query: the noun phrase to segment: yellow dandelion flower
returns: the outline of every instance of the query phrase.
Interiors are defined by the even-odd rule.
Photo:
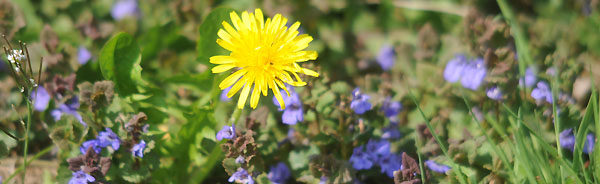
[[[230,98],[241,90],[237,106],[242,110],[249,95],[251,108],[256,108],[261,94],[266,97],[270,88],[283,110],[285,106],[280,89],[284,90],[289,95],[285,83],[294,86],[303,86],[307,84],[299,78],[298,73],[318,77],[319,73],[302,67],[297,63],[317,59],[317,51],[303,51],[313,39],[307,34],[298,35],[299,22],[295,22],[291,27],[286,27],[287,19],[280,14],[276,14],[272,19],[268,17],[265,23],[261,9],[256,9],[254,13],[243,12],[240,19],[237,13],[231,11],[230,16],[233,27],[226,21],[222,22],[223,28],[218,31],[219,38],[216,42],[225,49],[232,52],[228,55],[218,55],[210,58],[210,63],[218,65],[212,68],[212,73],[221,73],[235,68],[236,70],[219,84],[221,90],[232,86],[227,95]]]

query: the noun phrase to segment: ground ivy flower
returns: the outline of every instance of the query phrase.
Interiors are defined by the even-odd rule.
[[[593,134],[589,133],[586,137],[586,143],[585,141],[583,149],[582,151],[587,154],[592,153],[593,149],[594,149],[595,141],[595,136]]]
[[[365,94],[362,94],[359,88],[355,88],[352,93],[353,98],[351,104],[350,103],[350,108],[353,109],[356,114],[362,114],[369,110],[371,110],[372,106],[370,102],[369,103],[370,96]]]
[[[568,149],[572,151],[574,151],[576,140],[574,133],[572,128],[571,128],[563,130],[559,135],[560,145],[563,148]],[[595,142],[595,137],[593,134],[589,133],[590,134],[587,134],[585,142],[582,151],[583,152],[587,154],[591,153],[593,150]]]
[[[90,147],[97,153],[100,153],[102,148],[100,145],[99,141],[96,139],[92,139],[94,140],[89,140],[81,144],[83,145],[80,148],[80,152],[83,154],[85,154]]]
[[[383,111],[385,116],[389,118],[395,116],[401,111],[403,106],[402,105],[400,102],[395,101],[391,101],[391,97],[387,97],[383,102],[381,111],[382,110]]]
[[[544,100],[549,103],[552,103],[553,99],[551,90],[549,86],[546,82],[541,81],[537,83],[537,87],[532,90],[531,95],[533,99],[540,101]]]
[[[532,87],[535,83],[537,79],[536,75],[535,75],[533,67],[528,67],[525,72],[525,76],[520,79],[519,82],[519,86],[522,86],[524,82],[525,87]]]
[[[373,163],[370,158],[369,154],[368,154],[362,150],[364,150],[364,146],[360,146],[353,149],[353,153],[348,161],[352,164],[353,168],[358,170],[369,169],[373,166]]]
[[[106,147],[110,145],[114,150],[118,150],[120,146],[120,140],[118,136],[109,128],[105,128],[106,131],[100,132],[97,138],[98,142],[101,147]]]
[[[390,154],[390,148],[391,146],[389,141],[385,140],[376,140],[372,139],[367,142],[366,147],[366,151],[370,156],[373,160],[377,161],[381,158]]]
[[[235,163],[242,164],[244,164],[246,162],[245,158],[241,155],[240,155],[235,159]]]
[[[487,96],[491,99],[496,100],[502,100],[502,95],[503,95],[501,91],[497,86],[493,86],[493,87],[487,89],[486,94],[487,92]]]
[[[392,123],[386,127],[382,129],[382,133],[381,138],[384,139],[392,140],[393,139],[397,139],[401,137],[401,134],[396,123]]]
[[[440,164],[432,160],[427,160],[425,163],[426,166],[431,170],[435,172],[441,173],[445,173],[451,169],[452,168],[446,165]]]
[[[230,91],[231,87],[232,86],[228,87],[222,90],[221,94],[220,95],[220,100],[226,102],[230,101],[232,99],[228,97],[227,94]]]
[[[235,182],[247,184],[254,184],[254,180],[253,180],[251,175],[244,169],[242,168],[238,168],[238,170],[227,180],[230,182]]]
[[[223,139],[231,139],[235,138],[236,135],[235,130],[235,125],[233,124],[230,126],[223,126],[223,128],[216,134],[216,138],[219,142],[220,141]]]
[[[126,17],[130,17],[131,16],[135,17],[139,14],[139,10],[137,1],[135,0],[118,0],[113,6],[111,12],[111,16],[116,20],[120,20]]]
[[[394,171],[400,170],[402,166],[402,159],[400,155],[394,154],[388,154],[377,161],[381,169],[381,172],[386,174],[386,175],[391,178],[395,177],[393,175]]]
[[[55,121],[59,121],[61,118],[63,114],[68,114],[74,116],[82,125],[87,126],[87,125],[83,120],[82,116],[77,112],[77,110],[80,106],[78,97],[76,96],[71,99],[66,102],[66,103],[59,105],[59,107],[51,111],[52,116]]]
[[[327,177],[323,175],[320,177],[320,179],[319,184],[326,184],[328,180],[328,177]]]
[[[134,156],[138,157],[143,158],[144,149],[146,148],[146,142],[143,140],[142,139],[139,143],[134,145],[131,151]]]
[[[69,184],[86,184],[90,182],[95,182],[95,178],[89,174],[82,171],[72,172],[72,177],[69,181]]]
[[[80,46],[78,49],[77,56],[78,58],[78,62],[83,65],[84,64],[86,64],[92,57],[92,56],[91,52],[84,47],[85,46]]]
[[[31,100],[34,100],[34,110],[39,111],[43,111],[47,109],[51,97],[44,87],[43,86],[39,86],[37,89],[37,93],[36,91],[32,91],[31,97],[35,97]]]
[[[291,174],[291,172],[289,168],[287,167],[285,163],[281,162],[280,162],[274,166],[272,166],[271,165],[270,170],[267,176],[270,181],[275,184],[281,184],[286,183],[286,181],[290,178]]]
[[[377,56],[376,60],[384,71],[387,71],[391,69],[394,64],[395,60],[395,54],[394,47],[391,45],[384,45],[380,50]]]
[[[283,95],[283,99],[284,103],[288,105],[288,108],[284,109],[281,108],[281,106],[276,98],[273,98],[273,101],[276,106],[279,107],[279,111],[285,111],[282,115],[282,120],[284,124],[293,125],[294,125],[298,122],[302,122],[303,120],[303,110],[302,103],[298,94],[294,91],[293,87],[289,87],[288,91],[289,91],[290,96]],[[285,91],[281,90],[281,94]]]
[[[477,90],[482,83],[486,75],[486,69],[483,58],[477,58],[469,63],[463,70],[463,74],[461,78],[461,83],[463,87],[473,90]]]
[[[559,135],[560,146],[564,148],[569,149],[572,151],[574,150],[575,141],[575,137],[573,134],[573,130],[574,129],[570,128],[562,131]]]
[[[463,70],[466,66],[467,60],[466,56],[462,54],[457,54],[456,56],[447,63],[443,73],[444,79],[449,82],[453,83],[459,81],[461,77],[463,74]]]
[[[221,22],[224,28],[219,30],[217,42],[220,46],[232,52],[228,55],[221,55],[210,57],[210,63],[219,65],[212,68],[212,73],[220,73],[228,71],[234,68],[239,69],[218,84],[221,89],[233,86],[226,96],[231,97],[241,90],[237,106],[242,109],[250,95],[250,106],[256,109],[261,93],[265,97],[270,89],[281,105],[281,110],[286,108],[279,87],[288,92],[286,84],[293,86],[303,86],[307,84],[299,77],[298,73],[316,77],[320,76],[317,72],[302,67],[297,63],[317,59],[317,51],[303,51],[314,38],[306,34],[298,35],[299,22],[294,23],[289,29],[285,26],[288,20],[277,13],[273,19],[267,18],[265,23],[261,9],[255,9],[255,13],[242,12],[241,20],[236,12],[231,12],[230,17],[234,27],[225,21]]]

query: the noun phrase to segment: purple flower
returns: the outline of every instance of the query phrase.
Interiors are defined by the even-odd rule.
[[[120,146],[120,140],[118,136],[109,128],[106,128],[106,131],[102,132],[100,132],[97,138],[98,141],[100,146],[102,147],[106,147],[110,145],[114,150],[118,150]]]
[[[290,177],[291,176],[291,172],[289,168],[283,162],[279,162],[277,165],[273,166],[271,166],[268,175],[267,175],[270,181],[275,184],[282,184],[286,182]]]
[[[126,17],[131,16],[138,17],[136,16],[140,13],[139,12],[138,4],[136,0],[118,0],[113,6],[111,12],[111,16],[116,20],[120,20]]]
[[[589,133],[588,133],[586,137],[586,141],[584,145],[584,147],[582,151],[587,154],[592,153],[593,149],[594,149],[595,141],[595,136],[593,134]]]
[[[100,145],[98,140],[96,139],[92,139],[94,140],[89,140],[83,143],[81,147],[80,148],[80,152],[83,154],[85,154],[90,147],[97,153],[100,153],[102,148]]]
[[[519,80],[519,86],[522,86],[524,81],[525,88],[526,87],[532,87],[535,83],[537,79],[537,78],[533,70],[534,70],[533,67],[528,67],[525,72],[525,76]]]
[[[465,56],[461,54],[457,54],[454,58],[447,63],[443,73],[444,77],[445,80],[452,83],[459,81],[463,74],[463,70],[467,64],[467,60]]]
[[[286,107],[285,109],[281,109],[281,106],[278,101],[274,96],[273,98],[273,102],[278,108],[279,106],[279,111],[284,111],[282,115],[282,120],[284,124],[293,125],[294,125],[299,122],[303,122],[303,110],[302,103],[299,96],[294,90],[292,87],[288,87],[288,89],[290,96],[284,95],[286,94],[284,90],[281,90],[283,100]]]
[[[401,134],[396,123],[392,123],[386,127],[382,129],[382,133],[383,131],[381,138],[391,140],[400,138]]]
[[[220,95],[220,100],[226,102],[230,101],[232,99],[227,96],[227,95],[232,87],[231,85],[230,87],[228,87],[225,89],[223,89]]]
[[[564,148],[569,149],[572,151],[574,150],[575,142],[575,137],[573,134],[573,130],[574,129],[570,128],[562,131],[559,135],[560,146]]]
[[[374,161],[376,161],[383,157],[384,157],[390,154],[390,142],[386,140],[378,140],[370,139],[366,145],[366,151]]]
[[[495,87],[488,88],[486,94],[487,92],[487,96],[491,99],[496,100],[502,100],[503,96],[502,98],[503,95],[500,89],[496,86],[493,86]]]
[[[382,105],[382,106],[381,110],[383,111],[385,116],[389,118],[390,117],[396,116],[402,109],[402,107],[403,107],[401,103],[396,101],[391,101],[391,97],[390,99],[389,97],[385,99]]]
[[[138,157],[143,158],[144,149],[146,148],[146,142],[143,140],[142,139],[139,143],[134,145],[131,151],[134,156]]]
[[[68,184],[86,184],[90,182],[94,182],[95,180],[95,178],[87,173],[86,173],[82,171],[72,172],[72,177],[69,182]]]
[[[47,109],[51,97],[44,87],[43,86],[39,86],[37,89],[37,93],[36,91],[32,91],[31,97],[35,97],[31,100],[34,100],[34,110],[39,111],[43,111]]]
[[[445,173],[452,168],[446,165],[440,164],[432,160],[427,160],[425,163],[426,166],[430,169],[435,172],[441,173]]]
[[[235,130],[235,126],[233,123],[232,126],[223,126],[222,130],[221,130],[216,134],[216,138],[219,142],[220,141],[223,139],[233,139],[236,135]]]
[[[364,146],[361,146],[354,148],[353,153],[348,161],[352,164],[353,168],[358,170],[369,169],[373,166],[373,162],[371,160],[369,155],[363,151]]]
[[[576,142],[576,139],[572,128],[571,128],[563,130],[559,135],[560,145],[560,146],[567,149],[571,150],[573,153]],[[586,135],[586,140],[583,147],[582,152],[588,154],[592,152],[595,144],[595,136],[590,133]]]
[[[326,184],[328,179],[329,178],[323,175],[320,177],[320,181],[319,184]]]
[[[553,99],[551,90],[547,83],[541,81],[537,83],[537,87],[532,90],[531,94],[532,98],[533,98],[538,101],[544,100],[549,103],[552,103]]]
[[[91,52],[84,47],[85,46],[81,46],[78,48],[78,52],[77,54],[78,58],[78,62],[83,65],[84,64],[85,64],[90,60],[92,56]]]
[[[369,110],[371,110],[372,106],[370,102],[369,103],[370,96],[366,95],[367,94],[362,94],[359,88],[355,88],[352,93],[353,99],[350,105],[350,108],[353,109],[356,114],[362,114]]]
[[[254,180],[253,180],[251,175],[244,169],[242,168],[238,168],[238,170],[227,180],[230,182],[237,182],[247,184],[254,184]]]
[[[240,155],[235,159],[235,163],[240,164],[242,164],[246,162],[245,158],[241,155]]]
[[[74,116],[82,125],[87,126],[87,124],[83,121],[82,116],[76,111],[79,107],[79,102],[77,96],[72,99],[68,101],[67,104],[60,104],[58,108],[51,111],[51,114],[56,122],[60,120],[62,115],[64,114],[68,114]]]
[[[395,58],[395,54],[394,47],[390,45],[384,45],[380,50],[377,57],[377,61],[384,71],[387,71],[391,69],[394,64]]]
[[[480,58],[477,58],[469,63],[463,70],[463,74],[461,78],[461,83],[463,87],[473,90],[477,90],[482,83],[486,75],[486,70],[484,62],[484,60]]]
[[[387,177],[393,178],[393,172],[401,169],[402,165],[402,159],[400,155],[394,154],[389,154],[379,159],[379,161],[378,162],[381,169],[381,172],[389,176]]]

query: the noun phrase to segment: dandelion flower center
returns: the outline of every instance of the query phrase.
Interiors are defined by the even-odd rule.
[[[319,73],[302,67],[297,63],[316,59],[318,54],[314,51],[304,51],[313,38],[306,34],[298,35],[299,22],[295,22],[288,29],[286,25],[287,19],[279,14],[275,15],[273,19],[269,18],[265,21],[261,9],[256,9],[254,13],[242,12],[241,17],[236,13],[231,11],[230,16],[233,26],[226,21],[222,22],[223,28],[218,31],[217,43],[225,49],[232,52],[228,55],[218,55],[210,58],[210,62],[218,65],[212,68],[212,73],[222,73],[233,69],[236,70],[218,85],[222,90],[231,86],[230,90],[226,96],[230,98],[241,90],[237,106],[242,109],[249,95],[251,108],[256,108],[261,94],[266,97],[270,89],[284,110],[285,105],[279,89],[283,89],[290,96],[285,84],[293,86],[303,86],[307,84],[297,74],[304,74],[318,78]]]

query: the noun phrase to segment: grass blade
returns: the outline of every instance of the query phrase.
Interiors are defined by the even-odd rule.
[[[416,99],[412,93],[413,92],[409,89],[408,88],[409,95],[410,97],[417,107],[417,108],[422,116],[428,128],[436,141],[439,145],[443,153],[448,159],[450,161],[453,172],[455,172],[458,177],[460,183],[466,184],[467,182],[465,177],[461,171],[461,170],[458,164],[456,164],[450,155],[449,155],[446,147],[441,140],[431,125],[429,120],[424,113]]]

